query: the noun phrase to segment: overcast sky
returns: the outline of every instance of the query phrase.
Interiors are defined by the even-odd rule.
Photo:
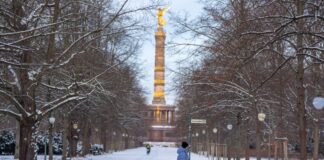
[[[152,103],[153,93],[153,85],[154,67],[155,45],[154,34],[153,30],[152,33],[148,36],[148,40],[144,43],[143,47],[139,56],[141,62],[140,67],[142,70],[144,77],[141,81],[141,84],[147,93],[146,95],[148,104]],[[166,42],[176,37],[172,37],[172,33],[175,29],[176,26],[172,25],[169,20],[171,16],[170,13],[183,14],[187,14],[191,19],[197,16],[201,13],[202,9],[202,5],[198,3],[198,0],[165,0],[163,1],[159,1],[168,4],[170,7],[170,11],[166,13],[164,18],[167,22],[165,27],[166,35]],[[179,55],[174,55],[166,48],[165,56],[166,72],[166,98],[167,104],[174,104],[175,98],[175,93],[172,89],[172,81],[176,74],[177,73],[170,71],[173,70],[178,71],[179,64],[174,63],[180,59],[181,59]],[[137,3],[141,1],[145,4],[149,3],[152,0],[135,0]]]

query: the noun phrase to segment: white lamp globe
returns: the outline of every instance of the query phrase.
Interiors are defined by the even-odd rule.
[[[73,129],[77,129],[78,128],[78,124],[76,123],[73,124]]]
[[[49,119],[49,123],[53,125],[55,122],[55,118],[54,117],[50,117]]]
[[[200,136],[199,135],[198,131],[196,134],[196,137]]]
[[[315,97],[313,100],[313,105],[317,110],[321,110],[324,106],[324,98],[322,97]]]
[[[206,134],[206,130],[202,130],[202,134]]]
[[[266,115],[262,112],[261,111],[258,115],[258,120],[262,122],[265,120]]]
[[[217,131],[217,128],[213,128],[213,133],[217,133],[218,129]]]
[[[228,124],[227,127],[228,130],[232,130],[233,126],[232,124]]]

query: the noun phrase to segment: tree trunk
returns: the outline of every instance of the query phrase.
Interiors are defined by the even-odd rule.
[[[70,153],[71,157],[76,157],[77,155],[77,136],[76,135],[72,133],[71,143],[70,148]]]
[[[319,122],[317,121],[315,122],[314,135],[314,145],[313,156],[313,160],[318,160],[318,156],[319,146],[320,136],[319,131],[320,133],[319,128]]]
[[[249,160],[250,156],[249,150],[250,152],[249,139],[249,125],[248,127],[249,121],[247,121],[245,125],[246,129],[245,133],[246,133],[245,137],[246,135],[246,142],[245,146],[246,146],[245,156],[245,160]]]
[[[49,134],[49,160],[53,160],[53,127],[50,123]]]
[[[22,122],[20,125],[20,134],[19,151],[19,159],[22,160],[36,160],[35,153],[35,142],[34,142],[32,137],[33,129],[33,123],[29,122]]]
[[[84,128],[83,143],[83,147],[82,156],[84,156],[90,153],[90,149],[91,145],[90,142],[90,138],[88,137],[91,137],[91,130],[90,126],[89,121],[88,122],[87,120]]]
[[[102,125],[100,131],[100,141],[103,145],[103,148],[106,153],[107,151],[108,148],[107,147],[107,137],[106,132],[107,126],[106,128],[105,123],[102,123]]]
[[[16,138],[15,148],[15,152],[14,159],[17,160],[19,159],[19,151],[20,137],[20,126],[19,121],[16,121],[16,127],[17,125],[16,134],[15,140]]]
[[[306,125],[305,98],[304,77],[304,63],[305,57],[300,53],[304,52],[302,51],[303,41],[303,35],[301,34],[297,34],[297,43],[296,47],[297,59],[297,72],[296,76],[297,82],[297,108],[298,112],[299,130],[300,150],[300,159],[305,160],[307,159],[307,155],[306,146],[307,142],[306,129]],[[304,9],[304,4],[305,2],[301,0],[296,0],[297,15],[303,15]],[[297,28],[298,32],[304,31],[303,30],[304,24],[302,19],[295,23],[297,23]]]
[[[66,160],[67,156],[67,151],[68,141],[67,137],[68,131],[68,124],[69,124],[67,116],[63,116],[63,125],[64,129],[63,131],[63,135],[62,144],[63,142],[62,160]]]
[[[256,154],[257,160],[261,160],[260,151],[261,151],[261,147],[260,142],[261,144],[260,137],[260,123],[257,116],[256,117]]]

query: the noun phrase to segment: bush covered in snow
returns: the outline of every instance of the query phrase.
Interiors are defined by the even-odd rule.
[[[15,134],[11,131],[5,130],[0,133],[0,155],[13,155],[15,150]],[[47,154],[48,152],[49,145],[48,142],[48,133],[42,133],[36,136],[36,142],[38,150],[37,153],[40,154],[44,154],[45,152],[45,145],[46,143]],[[53,153],[58,155],[61,154],[62,154],[62,133],[54,133],[53,136]]]
[[[5,130],[0,133],[0,155],[3,155],[14,154],[15,146],[15,136],[13,132],[11,131],[10,131]]]
[[[44,134],[39,134],[36,139],[36,141],[38,148],[38,154],[44,154],[45,152],[45,145],[46,143],[47,154],[48,152],[49,144],[48,133],[42,133]],[[58,154],[56,155],[62,154],[62,133],[59,133],[57,132],[53,134],[53,154]]]

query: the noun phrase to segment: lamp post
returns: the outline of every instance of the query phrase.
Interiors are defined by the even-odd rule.
[[[227,147],[228,157],[229,160],[231,159],[231,154],[230,156],[231,150],[230,146],[232,142],[232,134],[230,134],[230,136],[229,143]],[[233,128],[233,125],[229,123],[229,125],[228,123],[226,127],[230,132]]]
[[[100,144],[98,143],[97,142],[99,141],[100,142],[100,140],[98,140],[97,136],[98,138],[99,136],[98,135],[99,129],[96,127],[94,128],[95,134],[94,138],[95,137],[93,140],[95,144]]]
[[[76,156],[77,152],[77,144],[78,136],[77,134],[78,130],[77,132],[78,128],[78,123],[76,122],[71,122],[73,123],[72,125],[71,138],[70,153],[70,157]]]
[[[47,143],[48,139],[48,138],[45,137],[44,151],[44,160],[48,159],[47,158],[47,145],[48,141]],[[46,133],[45,131],[45,136],[47,136]]]
[[[256,143],[257,155],[257,160],[260,160],[261,159],[260,152],[261,146],[260,142],[261,144],[260,137],[260,123],[258,122],[262,122],[264,121],[266,116],[264,112],[263,114],[262,110],[257,116],[258,120],[256,123],[257,123],[256,139]]]
[[[320,138],[319,129],[320,118],[318,114],[315,115],[317,115],[315,119],[314,118],[315,123],[314,134],[314,143],[313,158],[314,160],[318,160],[319,143]],[[324,107],[324,98],[322,97],[315,97],[313,100],[313,105],[315,109],[319,111],[320,110]]]
[[[128,139],[129,136],[126,132],[125,137],[125,149],[128,149],[129,145],[128,142],[129,144],[129,137]]]
[[[231,159],[230,154],[230,147],[229,147],[231,144],[232,138],[232,134],[230,134],[230,141],[227,148],[229,149],[227,149],[228,151],[228,159],[230,160]],[[232,124],[227,124],[227,128],[230,132],[232,130],[233,126]]]
[[[207,136],[204,135],[206,135],[206,131],[204,128],[202,131],[203,138],[206,138],[204,139],[206,140],[203,139],[203,142],[207,143],[204,145],[203,144],[202,142],[202,151],[204,146],[207,148],[206,149],[207,152],[208,144]],[[203,154],[204,156],[204,151]],[[206,153],[206,155],[207,155],[207,154]]]
[[[114,130],[112,133],[113,138],[112,136],[113,144],[113,151],[115,151],[116,153],[117,149],[116,144],[115,138],[116,140],[115,136],[116,138],[116,133]]]
[[[49,130],[49,160],[53,160],[53,129],[55,121],[55,118],[54,117],[50,117],[49,120],[50,125]],[[45,156],[46,158],[46,155]]]
[[[197,138],[196,139],[197,142],[196,147],[196,151],[198,154],[199,150],[199,133],[197,131],[196,134],[195,134]]]
[[[126,134],[124,133],[122,133],[122,150],[126,149],[125,148],[125,140]]]
[[[214,145],[215,143],[214,147],[215,151],[214,149],[215,153],[214,151],[214,156],[217,156],[217,159],[219,159],[218,153],[218,149],[217,144],[216,142],[218,142],[218,130],[215,126],[215,128],[213,128],[212,132],[215,134],[217,134],[216,137],[217,135],[216,139],[217,141],[215,141]]]

